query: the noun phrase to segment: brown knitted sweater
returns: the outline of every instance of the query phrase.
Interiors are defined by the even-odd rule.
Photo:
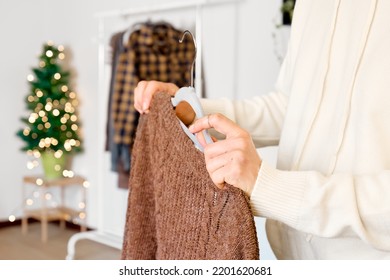
[[[177,119],[168,95],[158,94],[153,97],[150,113],[141,117],[138,127],[132,155],[132,165],[130,175],[131,190],[129,196],[122,254],[122,259],[253,259],[259,259],[259,249],[254,220],[247,197],[241,190],[228,185],[222,190],[216,188],[209,176],[205,166],[204,155],[196,149],[191,141],[183,131]]]

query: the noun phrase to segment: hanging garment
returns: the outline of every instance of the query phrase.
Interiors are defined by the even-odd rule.
[[[106,129],[106,134],[105,151],[112,151],[113,139],[113,122],[110,117],[111,113],[111,108],[112,98],[114,90],[115,81],[115,77],[117,69],[117,64],[120,53],[123,52],[124,47],[123,42],[124,31],[120,31],[112,35],[110,39],[110,45],[109,43],[110,48],[111,60],[111,76],[109,88],[109,92],[107,112],[108,112],[107,116]]]
[[[130,167],[131,152],[139,117],[139,113],[134,109],[134,90],[140,80],[155,80],[173,83],[180,87],[190,85],[191,76],[191,66],[195,53],[195,49],[192,40],[186,40],[182,43],[178,43],[183,33],[166,23],[161,23],[155,24],[148,22],[141,25],[130,34],[128,43],[124,47],[123,51],[119,55],[115,76],[114,91],[112,95],[110,117],[113,123],[113,138],[114,146],[111,153],[112,157],[113,171],[119,171],[116,165],[120,160],[124,171],[127,177]]]
[[[122,254],[122,259],[259,259],[259,249],[254,220],[249,204],[249,199],[240,189],[227,185],[222,190],[217,188],[211,180],[205,166],[204,155],[196,149],[191,141],[183,131],[173,109],[170,98],[167,94],[156,94],[152,100],[150,113],[141,116],[134,145],[130,178],[131,191],[129,196]]]

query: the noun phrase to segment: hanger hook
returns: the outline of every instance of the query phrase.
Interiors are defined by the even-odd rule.
[[[179,43],[182,43],[184,40],[186,34],[189,34],[191,37],[193,41],[195,49],[194,58],[192,62],[191,69],[191,87],[194,87],[193,75],[195,62],[197,54],[197,47],[195,38],[192,33],[188,30],[185,30],[182,35],[182,37],[179,41]]]

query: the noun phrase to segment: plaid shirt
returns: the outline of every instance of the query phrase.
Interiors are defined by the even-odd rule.
[[[139,116],[138,112],[134,109],[134,90],[140,80],[155,80],[174,83],[179,87],[190,85],[191,67],[195,52],[193,41],[188,39],[179,44],[179,40],[182,36],[182,32],[165,23],[161,24],[146,23],[136,30],[130,35],[128,44],[125,46],[123,51],[119,56],[116,71],[114,89],[111,106],[111,115],[114,125],[114,143],[128,146],[130,153],[134,138]]]

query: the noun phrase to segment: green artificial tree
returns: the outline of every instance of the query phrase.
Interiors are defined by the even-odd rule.
[[[16,133],[24,141],[25,145],[22,149],[37,158],[42,157],[43,167],[47,177],[58,177],[66,175],[63,171],[66,167],[68,155],[75,154],[82,151],[79,120],[76,109],[78,105],[77,94],[70,89],[69,81],[70,75],[69,71],[64,71],[61,62],[65,59],[64,46],[55,47],[51,41],[43,45],[43,50],[39,57],[39,62],[38,67],[32,68],[33,74],[28,75],[27,79],[30,87],[29,92],[25,99],[27,108],[30,112],[28,116],[21,119],[25,126]]]

